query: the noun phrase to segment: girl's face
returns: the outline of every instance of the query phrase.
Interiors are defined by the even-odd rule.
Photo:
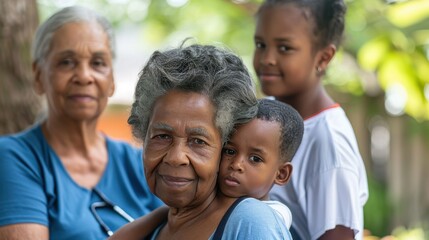
[[[318,66],[317,53],[314,49],[313,20],[307,16],[304,10],[292,4],[280,5],[282,6],[268,7],[261,12],[257,19],[254,39],[256,48],[254,54],[253,64],[261,85],[264,94],[279,98],[292,96],[303,93],[312,88],[319,83],[316,69]]]
[[[196,93],[173,90],[156,100],[148,128],[148,132],[144,144],[144,166],[146,178],[151,191],[169,206],[177,208],[190,208],[201,205],[203,201],[209,201],[214,197],[222,145],[220,132],[215,124],[215,107],[207,96]]]
[[[280,160],[280,133],[281,131],[279,123],[275,121],[269,121],[258,119],[254,119],[249,122],[238,127],[223,150],[218,182],[221,190],[225,195],[232,197],[248,196],[264,200],[268,200],[268,193],[271,188],[277,181],[281,177],[289,178],[290,172],[284,166],[290,164],[289,162],[283,164]]]

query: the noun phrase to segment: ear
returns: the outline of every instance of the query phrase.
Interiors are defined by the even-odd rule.
[[[289,180],[291,176],[293,168],[292,164],[289,162],[287,162],[280,165],[277,171],[277,173],[276,177],[274,181],[275,184],[282,185],[286,184]]]
[[[34,89],[37,94],[41,95],[45,92],[44,89],[41,77],[41,70],[39,66],[35,60],[32,64],[32,69],[34,77],[34,81],[33,85]]]
[[[320,72],[324,72],[330,62],[333,58],[336,52],[336,46],[333,44],[329,44],[329,45],[323,48],[318,51],[316,65],[316,69],[318,68],[322,71]]]

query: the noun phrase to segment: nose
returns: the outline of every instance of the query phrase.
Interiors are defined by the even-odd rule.
[[[230,166],[229,164],[230,169],[235,170],[233,171],[243,172],[244,168],[243,167],[243,160],[245,159],[241,158],[243,157],[237,156],[232,159],[231,158]]]
[[[82,64],[84,63],[80,64],[75,68],[74,78],[73,76],[73,81],[78,84],[85,85],[86,85],[90,84],[94,82],[94,78],[92,69],[91,68],[88,64]]]
[[[267,66],[272,66],[276,65],[276,58],[275,54],[272,50],[268,49],[267,49],[261,53],[260,62],[260,64]]]
[[[181,141],[174,141],[168,151],[163,160],[163,162],[171,166],[177,167],[181,166],[185,166],[189,164],[188,153],[186,144]]]

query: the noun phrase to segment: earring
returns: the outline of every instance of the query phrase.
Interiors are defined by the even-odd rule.
[[[317,73],[321,73],[322,72],[322,68],[319,66],[318,65],[316,69]]]

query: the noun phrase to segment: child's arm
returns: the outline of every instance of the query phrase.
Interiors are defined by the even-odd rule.
[[[169,209],[167,206],[161,206],[150,213],[144,216],[139,218],[132,222],[125,225],[116,231],[108,240],[122,240],[120,239],[135,240],[142,239],[146,237],[168,217],[168,213]]]

